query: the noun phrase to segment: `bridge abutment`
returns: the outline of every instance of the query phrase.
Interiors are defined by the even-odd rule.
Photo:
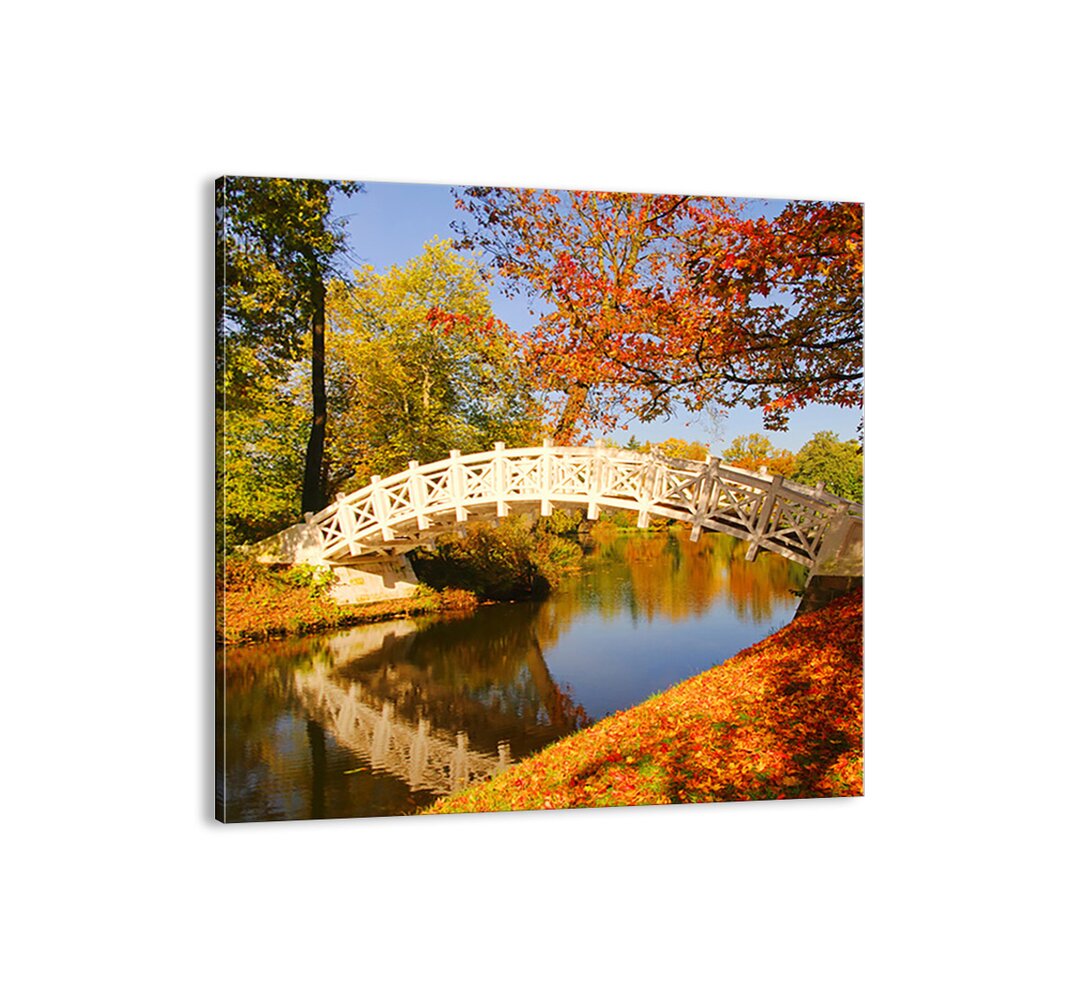
[[[795,616],[820,609],[838,597],[863,586],[863,520],[846,515],[840,516],[823,541],[818,561],[811,573]]]
[[[407,555],[401,554],[396,556],[343,566],[339,565],[332,567],[338,582],[331,588],[330,595],[340,604],[355,604],[409,597],[413,595],[420,585]]]
[[[320,529],[309,523],[301,523],[290,527],[261,542],[246,547],[245,551],[258,562],[270,565],[308,565],[333,569],[336,580],[330,591],[331,596],[338,604],[356,604],[409,597],[415,593],[419,585],[410,561],[405,554],[366,557],[345,563],[327,561],[323,555],[323,541]]]

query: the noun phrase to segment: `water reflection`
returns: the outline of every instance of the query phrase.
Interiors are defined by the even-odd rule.
[[[722,600],[739,618],[760,622],[773,618],[778,608],[785,609],[791,604],[791,590],[802,588],[807,570],[772,553],[760,555],[754,563],[745,561],[747,542],[723,534],[704,535],[698,543],[691,542],[687,532],[634,535],[594,535],[595,570],[583,577],[578,586],[561,587],[559,607],[563,611],[582,606],[595,607],[605,618],[619,617],[627,608],[635,619],[641,615],[648,621],[659,615],[677,621],[703,614]]]
[[[488,606],[465,618],[395,621],[324,635],[229,649],[219,664],[224,694],[226,818],[234,820],[409,814],[464,784],[495,773],[596,718],[633,703],[740,650],[790,620],[805,570],[769,553],[745,563],[745,543],[715,534],[692,544],[685,533],[594,537],[580,576],[569,579],[545,602]]]

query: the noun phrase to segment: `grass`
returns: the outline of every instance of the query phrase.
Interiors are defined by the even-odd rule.
[[[780,631],[717,666],[635,706],[568,737],[489,780],[441,800],[427,810],[431,813],[471,812],[861,795],[863,791],[862,674],[862,594],[860,590],[798,619]]]

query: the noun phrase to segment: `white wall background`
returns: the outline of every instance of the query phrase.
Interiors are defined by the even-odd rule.
[[[1059,5],[1035,2],[1022,9],[952,5],[775,4],[729,10],[686,4],[604,6],[553,2],[529,8],[464,3],[390,13],[391,5],[25,5],[6,12],[3,236],[6,579],[3,738],[5,980],[12,996],[604,996],[1064,996],[1075,942],[1075,827],[1065,820],[1075,788],[1075,557],[1061,533],[1074,520],[1076,315],[1075,64]],[[860,199],[867,203],[868,501],[867,792],[865,799],[523,816],[327,822],[221,828],[211,820],[211,179],[220,172]]]

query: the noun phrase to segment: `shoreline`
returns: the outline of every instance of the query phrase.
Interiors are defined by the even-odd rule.
[[[863,795],[862,593],[860,589],[800,618],[716,666],[555,743],[497,776],[439,800],[421,814],[438,814]]]
[[[422,584],[414,596],[380,600],[359,604],[339,604],[328,596],[325,585],[317,583],[313,575],[289,582],[287,569],[256,568],[227,556],[225,576],[217,575],[216,591],[215,638],[219,647],[262,642],[389,620],[434,614],[467,612],[483,605],[533,599],[526,595],[503,599],[482,598],[471,591],[450,586],[437,590]],[[687,527],[681,524],[652,525],[644,529],[602,522],[588,531],[575,533],[576,542],[584,548],[590,543],[621,535],[642,535],[679,532]],[[560,566],[561,575],[573,575],[579,566]]]
[[[215,640],[218,648],[258,643],[390,620],[428,615],[470,612],[484,603],[469,591],[448,589],[439,592],[426,587],[413,596],[352,605],[337,603],[320,591],[263,580],[248,589],[229,589],[219,580],[217,590]]]

